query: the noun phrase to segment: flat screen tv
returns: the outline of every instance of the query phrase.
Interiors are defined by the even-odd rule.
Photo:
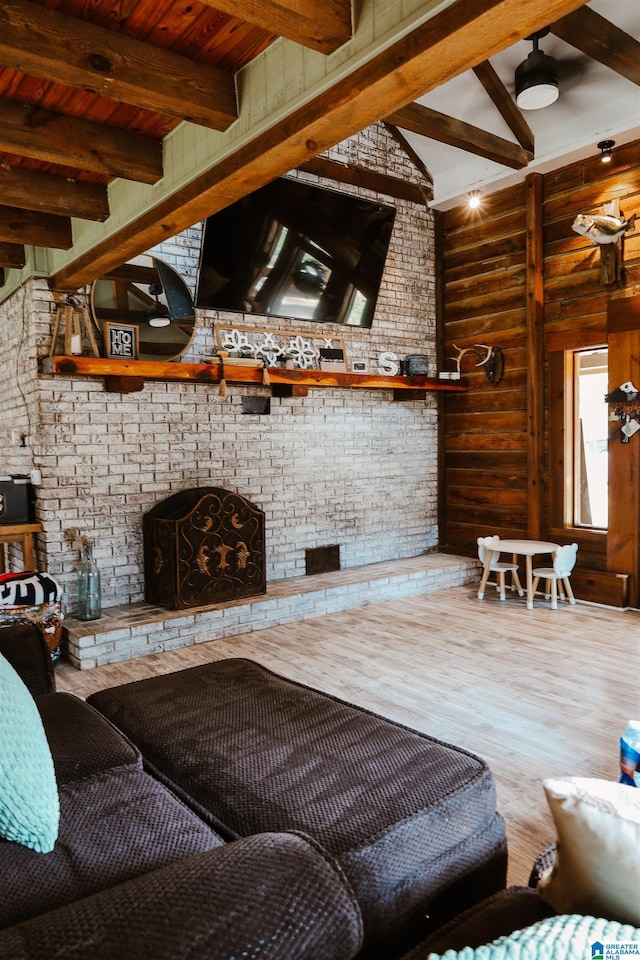
[[[208,218],[205,224],[196,299],[197,307],[364,327],[371,327],[395,215],[395,207],[287,178],[280,178]]]

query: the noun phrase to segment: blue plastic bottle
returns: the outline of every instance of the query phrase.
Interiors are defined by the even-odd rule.
[[[627,727],[620,740],[620,765],[621,773],[619,782],[632,786],[640,787],[640,721],[629,721]]]

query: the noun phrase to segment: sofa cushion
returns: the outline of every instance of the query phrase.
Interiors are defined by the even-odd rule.
[[[220,846],[223,842],[216,833],[151,777],[135,766],[125,766],[98,773],[94,776],[69,782],[60,788],[60,830],[54,850],[47,854],[37,854],[18,844],[0,841],[0,928],[11,925],[200,851]]]
[[[251,958],[262,960],[352,960],[360,946],[362,930],[359,909],[339,868],[310,841],[299,836],[263,834],[189,857],[0,933],[0,960],[50,960],[57,958],[80,960],[220,960]]]
[[[43,854],[52,850],[58,833],[59,813],[58,793],[53,762],[43,725],[32,696],[10,663],[0,654],[0,836]]]
[[[140,753],[129,740],[98,712],[86,703],[73,695],[64,693],[56,693],[36,697],[36,704],[40,713],[52,754],[59,786],[120,766],[134,765],[141,768],[142,762]]]
[[[477,757],[339,700],[283,678],[250,661],[234,659],[220,661],[92,694],[90,701],[134,741],[155,773],[188,798],[229,838],[267,831],[298,830],[314,836],[341,864],[357,894],[369,941],[417,916],[424,917],[425,905],[459,881],[474,877],[455,906],[459,910],[505,885],[504,825],[496,813],[494,781],[485,763]],[[488,874],[481,880],[474,874],[486,866]]]

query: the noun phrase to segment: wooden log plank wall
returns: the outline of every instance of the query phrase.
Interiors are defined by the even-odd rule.
[[[640,532],[639,527],[640,443],[619,443],[619,424],[611,424],[609,451],[610,520],[608,534],[564,525],[564,422],[564,349],[609,343],[610,390],[628,378],[640,387],[640,309],[640,226],[626,235],[623,249],[624,267],[620,283],[604,286],[600,276],[600,249],[570,230],[576,213],[602,213],[604,204],[617,199],[624,215],[640,214],[640,141],[616,148],[611,164],[602,164],[598,155],[549,174],[530,173],[525,182],[486,197],[477,212],[462,206],[438,215],[440,240],[441,326],[444,369],[452,369],[456,348],[485,344],[503,349],[505,361],[504,378],[493,387],[472,355],[462,358],[462,374],[469,392],[446,396],[443,416],[441,541],[448,550],[474,556],[477,536],[497,533],[502,537],[527,536],[579,543],[578,568],[574,574],[577,595],[604,603],[639,606]]]

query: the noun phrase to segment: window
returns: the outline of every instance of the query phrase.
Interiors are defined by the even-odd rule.
[[[566,441],[565,462],[568,468],[565,480],[565,524],[569,526],[606,529],[608,522],[608,408],[604,398],[608,389],[608,356],[606,346],[566,351]]]

